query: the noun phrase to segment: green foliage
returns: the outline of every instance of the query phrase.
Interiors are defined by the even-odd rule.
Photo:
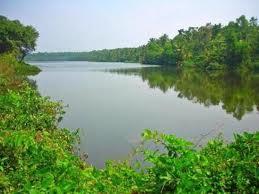
[[[0,193],[137,193],[258,193],[259,183],[258,171],[259,167],[259,133],[245,133],[241,135],[235,135],[234,142],[227,144],[220,138],[211,141],[199,150],[190,142],[172,135],[162,134],[155,131],[147,130],[143,133],[143,146],[139,152],[147,163],[138,164],[130,161],[121,162],[109,161],[103,169],[97,169],[89,165],[73,152],[78,139],[77,135],[67,129],[61,129],[57,125],[64,113],[61,104],[43,97],[25,81],[25,75],[38,72],[35,68],[17,61],[13,54],[5,50],[0,57],[0,160]],[[152,51],[150,57],[156,62],[170,63],[171,49],[177,48],[177,64],[187,56],[192,56],[191,52],[186,54],[180,47],[173,47],[167,36],[163,36],[158,41],[154,40],[154,45],[149,45]],[[161,83],[164,90],[172,87],[177,80],[171,76],[165,79],[154,71],[150,83],[154,87]],[[238,53],[246,53],[247,43],[233,43],[239,48]],[[199,81],[198,76],[191,78],[189,74],[184,74],[184,80]],[[221,43],[216,42],[211,45],[212,49],[219,48]],[[10,45],[1,43],[1,49],[8,49]],[[150,75],[143,71],[143,79],[149,79]],[[221,28],[215,26],[214,37]],[[1,22],[9,22],[6,18],[0,17]],[[184,83],[179,82],[176,87],[180,88]],[[218,59],[216,51],[211,55]],[[239,23],[243,26],[244,20],[240,19]],[[257,26],[257,22],[253,21],[252,25]],[[0,33],[4,32],[0,25]],[[156,55],[158,51],[163,57]],[[16,45],[15,41],[9,44]],[[14,26],[20,22],[14,22]],[[207,57],[199,57],[200,60]],[[154,47],[156,51],[152,54]],[[145,56],[149,55],[148,51]]]
[[[220,138],[211,141],[205,146],[201,150],[197,150],[190,142],[176,137],[172,135],[161,134],[155,131],[153,132],[148,130],[143,133],[143,137],[146,141],[150,141],[159,146],[161,151],[155,150],[144,150],[145,160],[153,164],[149,168],[147,172],[149,179],[146,186],[148,188],[154,193],[258,193],[259,183],[258,169],[259,153],[259,133],[257,132],[253,134],[245,133],[242,135],[236,135],[233,142],[229,144],[227,144]]]
[[[37,31],[31,26],[25,26],[22,24],[17,20],[12,21],[3,16],[0,16],[0,54],[9,52],[16,53],[17,57],[18,57],[22,60],[26,55],[32,51],[34,51],[36,46],[36,41],[39,35]]]
[[[6,74],[6,71],[11,71],[9,70],[14,69],[16,75],[22,76],[31,75],[35,75],[39,73],[40,71],[40,70],[37,66],[33,66],[26,63],[22,61],[17,61],[13,54],[1,54],[0,57],[0,67],[1,69],[0,74]],[[12,76],[15,74],[13,73],[8,76]],[[5,68],[7,69],[4,69]]]
[[[0,66],[1,82],[3,90],[0,94],[0,193],[101,193],[130,193],[134,190],[138,190],[139,182],[144,178],[137,173],[127,163],[109,163],[105,169],[100,170],[88,165],[77,156],[75,155],[74,146],[78,138],[76,134],[66,129],[61,129],[56,126],[61,119],[64,112],[60,103],[50,101],[48,98],[41,97],[37,91],[30,86],[20,72],[20,64],[10,55],[5,55]],[[13,80],[15,87],[10,87],[9,80]]]
[[[24,192],[56,190],[62,187],[62,191],[65,191],[71,187],[69,180],[65,180],[67,176],[75,177],[79,176],[73,169],[78,168],[73,163],[79,163],[78,159],[71,154],[72,146],[74,139],[71,133],[64,129],[57,129],[56,124],[58,117],[62,112],[58,103],[54,103],[49,101],[45,98],[40,97],[35,90],[31,89],[25,85],[23,90],[17,91],[10,91],[5,94],[0,96],[0,135],[1,139],[0,144],[1,149],[0,153],[1,163],[6,181],[4,191],[9,192]],[[55,173],[59,175],[59,185],[53,186],[55,177]],[[68,173],[62,177],[61,174],[67,171]]]
[[[251,69],[256,67],[259,59],[259,28],[257,20],[252,17],[249,22],[244,16],[240,16],[235,22],[229,22],[229,24],[225,26],[218,24],[213,25],[209,23],[204,26],[198,27],[190,27],[186,30],[180,29],[178,34],[171,40],[166,34],[157,39],[152,37],[147,44],[141,47],[136,48],[106,49],[98,51],[85,52],[45,53],[36,53],[28,56],[26,59],[32,61],[43,60],[77,60],[96,61],[119,62],[139,62],[147,64],[167,65],[181,67],[193,67],[205,70],[232,69]]]
[[[22,80],[23,80],[22,76],[29,75],[33,75],[39,73],[40,71],[39,67],[29,65],[22,61],[25,56],[26,55],[35,49],[36,44],[36,40],[38,36],[38,32],[31,26],[24,26],[17,20],[12,21],[3,16],[0,16],[0,93],[5,90],[9,89],[20,88],[22,84]]]
[[[35,90],[24,84],[22,90],[10,90],[0,96],[0,191],[6,193],[43,193],[47,192],[54,193],[157,193],[196,193],[219,192],[256,193],[258,186],[259,133],[245,133],[241,135],[236,135],[233,143],[225,144],[222,139],[213,140],[200,150],[196,149],[191,142],[178,138],[173,135],[162,134],[155,131],[146,130],[143,134],[144,145],[148,145],[152,142],[159,148],[155,150],[145,146],[145,149],[140,149],[145,159],[150,165],[131,166],[129,162],[108,162],[104,169],[99,169],[89,166],[78,157],[74,155],[73,146],[77,138],[74,134],[65,129],[58,128],[57,123],[63,112],[59,103],[52,102],[40,96]]]
[[[81,161],[73,152],[75,143],[77,136],[66,129],[61,129],[57,128],[57,123],[63,112],[59,103],[52,102],[47,99],[40,96],[36,91],[25,84],[19,91],[9,91],[0,96],[0,178],[0,192],[8,192],[30,193],[37,192],[65,193],[69,192],[92,193],[98,193],[102,192],[109,193],[130,193],[131,190],[137,189],[136,183],[141,177],[126,164],[108,164],[104,170],[98,170]]]
[[[25,59],[29,61],[89,61],[110,62],[139,62],[140,54],[141,47],[137,48],[128,48],[110,49],[106,49],[97,51],[85,52],[67,52],[45,53],[35,53],[28,55]]]
[[[23,84],[24,76],[30,75],[34,75],[40,72],[40,70],[38,67],[29,65],[23,62],[18,62],[16,58],[11,54],[9,53],[10,54],[4,53],[6,54],[0,54],[0,93],[7,90],[8,89],[17,89],[21,88]]]
[[[151,39],[145,47],[144,52],[143,63],[184,66],[191,63],[193,66],[204,69],[234,69],[245,68],[249,69],[253,67],[254,62],[258,60],[259,55],[258,50],[259,46],[258,42],[259,34],[259,29],[257,21],[254,17],[249,22],[243,15],[234,22],[231,22],[227,25],[223,27],[221,24],[215,25],[207,24],[206,26],[196,27],[191,27],[187,30],[179,29],[179,34],[171,40],[166,36],[164,35],[158,39]],[[166,55],[163,53],[169,53]]]

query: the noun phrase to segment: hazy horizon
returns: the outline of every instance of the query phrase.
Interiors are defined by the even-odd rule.
[[[151,0],[144,0],[140,1],[134,0],[112,0],[108,2],[99,0],[91,1],[87,1],[79,0],[76,2],[65,0],[49,1],[51,0],[41,0],[37,1],[29,0],[20,1],[16,0],[0,0],[0,15],[4,15],[10,19],[18,19],[24,24],[33,26],[39,31],[40,36],[37,42],[37,52],[67,52],[76,51],[74,52],[127,47],[136,47],[144,44],[152,37],[156,38],[165,33],[171,37],[175,36],[178,30],[183,28],[185,29],[191,26],[199,26],[204,25],[209,22],[213,24],[218,23],[227,24],[229,21],[234,20],[239,16],[244,15],[249,18],[253,16],[259,18],[259,2],[255,0],[249,0],[245,1],[237,0],[221,1],[223,0],[213,1],[198,0],[191,2],[187,0],[177,1],[163,0],[165,1]]]

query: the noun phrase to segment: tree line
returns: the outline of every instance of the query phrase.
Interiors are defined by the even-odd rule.
[[[109,49],[87,52],[68,52],[46,53],[35,53],[25,58],[29,60],[74,60],[118,62],[139,62],[145,64],[167,65],[179,67],[187,67],[191,66],[203,69],[226,69],[249,68],[254,68],[255,66],[259,66],[259,31],[258,20],[253,17],[249,20],[244,16],[240,16],[240,17],[224,26],[221,24],[214,24],[208,23],[204,26],[198,27],[190,27],[186,30],[182,29],[178,30],[178,34],[171,40],[168,35],[165,34],[159,38],[151,38],[146,45],[135,48],[127,48]]]
[[[151,39],[145,47],[144,45],[142,63],[181,66],[195,66],[204,69],[233,69],[245,67],[251,68],[259,60],[259,28],[257,19],[253,17],[248,21],[245,16],[241,16],[234,21],[229,22],[225,27],[221,24],[217,24],[213,25],[209,23],[204,26],[198,27],[190,27],[186,30],[182,29],[178,31],[178,34],[171,40],[166,34],[157,39]]]
[[[139,48],[119,48],[115,49],[110,49],[96,50],[88,52],[51,52],[53,53],[43,52],[35,53],[27,56],[25,60],[32,61],[87,61],[108,62],[139,62],[140,54]]]

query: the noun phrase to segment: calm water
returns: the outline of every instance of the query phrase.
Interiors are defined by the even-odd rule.
[[[42,95],[49,96],[55,100],[62,100],[64,104],[68,104],[65,117],[60,124],[63,127],[74,129],[80,128],[81,144],[81,150],[89,154],[89,162],[99,167],[103,166],[104,161],[110,159],[125,159],[135,145],[139,143],[141,131],[146,128],[156,129],[168,133],[173,133],[180,137],[183,137],[195,142],[199,139],[201,135],[213,131],[210,136],[217,135],[220,131],[228,138],[232,137],[233,132],[239,132],[245,130],[254,130],[259,128],[259,74],[245,74],[241,75],[221,73],[205,74],[190,71],[178,71],[166,68],[145,66],[138,64],[108,63],[78,62],[45,62],[37,63],[33,62],[42,69],[41,73],[33,78],[37,83],[38,88]]]

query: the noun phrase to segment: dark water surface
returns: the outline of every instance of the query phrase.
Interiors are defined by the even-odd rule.
[[[244,130],[254,130],[259,129],[259,74],[255,73],[240,74],[219,72],[215,73],[199,73],[191,70],[179,71],[174,69],[151,66],[145,66],[138,64],[79,62],[33,62],[43,70],[39,75],[33,77],[41,94],[55,100],[61,100],[68,105],[64,119],[60,124],[63,127],[74,129],[81,128],[80,134],[81,140],[81,150],[89,154],[89,162],[99,167],[103,166],[104,161],[110,159],[124,159],[139,142],[141,133],[145,128],[156,129],[168,133],[173,133],[180,137],[183,137],[195,142],[200,138],[201,134],[205,134],[211,131],[210,137],[222,132],[226,138],[232,139],[233,132],[240,132]]]

